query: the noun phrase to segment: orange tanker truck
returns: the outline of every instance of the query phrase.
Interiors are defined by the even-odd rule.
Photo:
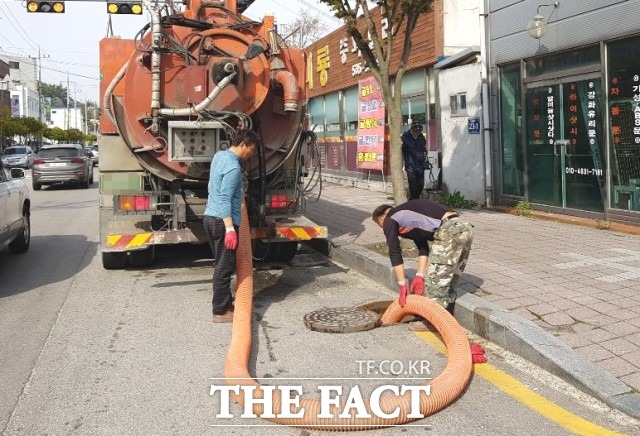
[[[150,18],[134,39],[106,38],[100,42],[101,100],[100,139],[100,229],[102,262],[106,270],[153,264],[155,246],[160,244],[203,243],[207,241],[202,221],[207,199],[207,187],[210,165],[214,153],[229,146],[233,131],[238,128],[254,129],[261,138],[257,153],[248,164],[245,188],[253,244],[254,256],[286,261],[295,255],[299,241],[327,237],[327,229],[304,218],[305,180],[309,158],[315,144],[313,132],[307,131],[305,73],[306,60],[303,50],[286,46],[277,32],[274,18],[268,16],[261,22],[252,21],[241,15],[253,0],[188,1],[184,10],[175,10],[172,4],[146,0],[142,3]]]

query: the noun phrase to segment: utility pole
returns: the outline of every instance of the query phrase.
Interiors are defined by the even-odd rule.
[[[69,88],[70,86],[69,77],[69,73],[67,73],[67,90],[66,109],[65,113],[66,117],[65,123],[66,127],[66,130],[69,130],[70,126],[69,127],[70,121],[70,115],[69,111],[70,99],[70,92]]]
[[[88,117],[87,110],[87,100],[86,93],[84,93],[84,134],[87,135],[88,135],[88,120],[87,115]]]
[[[43,113],[42,102],[43,98],[41,92],[41,78],[42,72],[41,59],[51,57],[48,55],[42,55],[39,44],[38,46],[38,56],[36,57],[29,56],[29,58],[35,59],[34,64],[34,72],[36,76],[37,85],[38,103],[38,118],[39,122],[43,123],[43,119],[42,115]],[[42,138],[40,135],[40,144],[37,145],[39,149],[42,145]]]

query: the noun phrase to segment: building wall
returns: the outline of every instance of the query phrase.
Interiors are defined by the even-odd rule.
[[[357,85],[358,80],[367,76],[364,59],[358,55],[358,50],[354,48],[351,38],[346,33],[346,27],[342,27],[312,44],[305,49],[308,57],[307,82],[308,97],[311,98],[348,87]],[[407,71],[426,66],[435,64],[439,54],[436,49],[436,41],[438,33],[434,31],[434,7],[432,11],[419,17],[415,30],[412,36],[412,52],[407,65]],[[390,69],[395,72],[399,63],[402,49],[404,32],[401,28],[393,45],[393,57]],[[382,24],[379,8],[372,10],[373,19],[379,32]],[[366,36],[364,21],[358,26]],[[326,72],[326,83],[322,77],[325,73]],[[439,3],[443,0],[437,0],[433,3]]]
[[[484,152],[481,129],[476,133],[469,133],[469,119],[481,119],[481,110],[480,63],[459,66],[440,71],[438,76],[440,108],[440,126],[442,138],[442,160],[441,164],[443,168],[442,183],[448,193],[452,193],[457,190],[467,199],[482,204],[484,200]],[[466,92],[467,108],[466,115],[452,115],[449,100],[449,96]]]
[[[479,0],[445,0],[443,4],[442,18],[443,20],[443,49],[437,53],[446,56],[453,55],[471,46],[476,46],[480,44],[479,13]]]
[[[550,6],[540,8],[540,12],[548,21],[548,33],[539,40],[531,38],[526,31],[527,24],[535,14],[540,1],[536,0],[488,0],[490,14],[489,25],[491,65],[504,63],[518,59],[589,44],[639,31],[640,27],[640,0],[597,0],[561,1],[557,9]]]
[[[22,84],[33,90],[37,90],[37,81],[36,60],[29,58],[5,55],[3,54],[0,59],[8,64],[10,73],[9,74],[12,82],[16,85]],[[13,67],[17,64],[18,68]]]
[[[12,115],[15,117],[31,117],[39,120],[38,92],[24,85],[17,85],[14,90],[10,90],[11,100],[16,102],[18,104],[11,104]]]
[[[57,127],[64,130],[72,129],[76,129],[84,132],[84,120],[81,108],[71,108],[67,109],[66,107],[51,107],[51,121],[48,127],[50,128]]]
[[[640,35],[640,0],[604,0],[560,1],[558,7],[540,6],[540,13],[548,22],[548,32],[540,39],[531,38],[526,31],[527,24],[535,14],[540,2],[533,0],[486,0],[489,12],[488,25],[491,119],[494,179],[497,199],[511,202],[510,194],[538,203],[541,208],[557,212],[640,224],[640,202],[628,193],[620,199],[613,195],[623,188],[632,188],[632,181],[622,176],[621,170],[613,166],[617,161],[612,156],[619,147],[626,147],[624,155],[616,158],[631,160],[640,158],[638,152],[631,142],[620,145],[615,142],[629,139],[615,136],[612,131],[620,127],[612,114],[613,108],[620,109],[620,101],[614,93],[618,77],[608,77],[609,48],[613,41]],[[558,195],[561,200],[536,201],[544,191],[537,185],[536,177],[543,183],[543,177],[548,175],[547,183],[551,184],[551,176],[561,178],[551,169],[545,174],[530,163],[543,155],[533,150],[538,145],[533,141],[535,108],[531,108],[531,89],[564,89],[594,79],[599,103],[595,108],[596,120],[594,130],[596,140],[592,148],[590,165],[581,169],[587,172],[574,177],[572,164],[560,163],[558,168],[575,186],[601,183],[600,193],[595,189],[574,198],[593,198],[592,205],[579,204],[573,207],[569,198],[564,192]],[[524,66],[519,77],[521,113],[508,122],[512,131],[516,125],[523,133],[507,138],[503,137],[508,131],[501,120],[506,108],[500,108],[501,96],[506,95],[502,86],[509,86],[512,93],[514,84],[500,84],[499,73],[507,64],[512,64],[517,72]],[[517,142],[522,138],[522,144],[517,147],[523,151],[523,191],[517,194],[501,192],[513,177],[504,173],[505,158],[514,160],[503,151],[504,144]],[[556,108],[563,113],[560,117],[566,125],[566,115],[571,109],[570,104],[558,104]],[[552,139],[573,140],[569,134],[558,131]],[[585,147],[586,140],[579,138],[571,147]],[[545,73],[539,76],[529,70],[532,64]],[[631,94],[631,80],[627,78],[623,88]],[[595,55],[585,55],[589,46],[594,46]],[[567,153],[566,160],[576,159],[577,153]],[[637,69],[637,62],[629,59],[629,65]],[[553,181],[554,189],[566,182]],[[596,58],[594,66],[585,61]],[[580,135],[585,134],[584,127],[580,127]],[[599,168],[598,179],[593,170]],[[572,187],[567,185],[567,193]],[[552,63],[543,60],[553,59]]]

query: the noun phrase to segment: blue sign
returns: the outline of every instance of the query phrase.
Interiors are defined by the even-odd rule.
[[[480,119],[478,118],[469,118],[468,121],[468,133],[471,134],[480,134]]]

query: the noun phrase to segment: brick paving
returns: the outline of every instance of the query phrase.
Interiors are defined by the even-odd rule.
[[[632,388],[640,390],[640,236],[539,219],[523,217],[487,210],[459,210],[474,226],[474,241],[469,261],[458,290],[459,294],[468,292],[499,305],[535,323],[564,342],[587,359],[595,363]],[[312,194],[307,203],[306,215],[318,223],[327,226],[335,244],[348,243],[364,246],[385,241],[382,231],[371,219],[372,209],[381,204],[394,202],[389,194],[358,188],[324,183],[319,201]],[[406,258],[407,268],[415,264]]]

